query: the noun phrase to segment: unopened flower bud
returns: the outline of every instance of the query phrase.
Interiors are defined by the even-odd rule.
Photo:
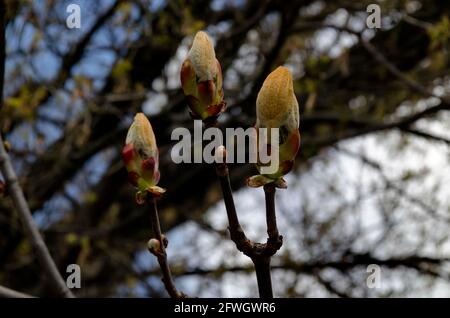
[[[205,120],[209,118],[216,117],[226,109],[226,104],[223,99],[222,78],[222,73],[220,63],[216,58],[213,45],[207,34],[200,30],[195,36],[192,46],[187,57],[183,63],[181,69],[180,76],[182,88],[186,97],[193,118]]]
[[[278,169],[275,173],[268,175],[260,175],[249,178],[248,185],[254,187],[261,186],[269,182],[273,182],[280,187],[285,187],[286,185],[282,177],[292,169],[296,155],[300,146],[299,119],[299,114],[298,103],[294,92],[292,75],[287,68],[281,66],[268,75],[257,97],[256,105],[257,121],[255,127],[268,129],[267,147],[270,149],[270,129],[273,128],[279,129],[279,164]],[[261,164],[257,163],[257,168],[261,173]]]
[[[130,183],[139,189],[139,191],[143,193],[148,192],[158,195],[166,191],[158,186],[156,186],[160,178],[160,173],[158,167],[159,159],[159,155],[154,134],[150,123],[143,113],[138,113],[135,117],[133,122],[128,131],[126,139],[126,144],[122,151],[122,155],[124,163],[128,171],[128,178]]]

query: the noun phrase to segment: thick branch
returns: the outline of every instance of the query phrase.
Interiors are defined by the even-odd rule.
[[[271,278],[270,257],[265,257],[257,260],[253,260],[255,268],[257,279],[258,287],[260,298],[265,299],[272,299],[273,297],[272,285]]]

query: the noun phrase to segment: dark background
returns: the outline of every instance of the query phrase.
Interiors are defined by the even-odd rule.
[[[74,292],[79,296],[102,297],[114,296],[165,297],[154,257],[145,250],[151,232],[147,210],[134,204],[134,190],[127,182],[120,155],[127,129],[135,113],[144,110],[153,125],[161,155],[161,186],[168,190],[159,203],[162,227],[169,237],[169,259],[178,287],[192,296],[256,297],[256,283],[250,262],[238,253],[227,235],[225,212],[213,168],[204,164],[174,164],[170,157],[172,129],[192,126],[179,84],[179,71],[195,32],[205,29],[214,41],[217,56],[223,68],[225,96],[229,108],[220,121],[223,127],[249,127],[255,123],[255,98],[265,78],[278,65],[287,65],[293,73],[295,90],[300,106],[302,144],[294,170],[288,177],[289,189],[277,192],[278,219],[286,244],[272,261],[275,296],[302,297],[450,296],[450,231],[449,73],[450,5],[449,1],[252,1],[163,1],[132,0],[70,1],[6,1],[6,57],[5,104],[0,113],[0,130],[11,145],[10,152],[33,214],[63,275],[69,263],[80,264],[82,272],[82,288]],[[52,295],[9,197],[0,197],[0,284],[35,295]],[[246,189],[245,178],[257,172],[252,165],[231,165],[231,178],[238,210],[247,233],[255,240],[265,240],[262,189]],[[381,6],[382,28],[367,30],[366,6],[374,2]],[[66,28],[66,6],[72,2],[81,5],[81,29]],[[366,267],[376,263],[381,269],[381,287],[368,289]]]

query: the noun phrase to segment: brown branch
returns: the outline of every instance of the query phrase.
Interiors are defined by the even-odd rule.
[[[240,224],[237,215],[229,179],[228,169],[225,157],[222,163],[216,163],[216,172],[220,182],[229,223],[230,238],[235,244],[238,250],[242,252],[250,258],[254,264],[260,298],[268,299],[273,297],[270,268],[270,262],[271,258],[281,246],[282,242],[277,231],[274,204],[274,197],[275,191],[274,187],[266,199],[266,203],[269,202],[266,211],[269,238],[267,244],[254,243],[246,237],[245,233]]]
[[[271,277],[271,269],[270,265],[271,257],[263,257],[265,258],[252,259],[254,265],[257,278],[257,282],[260,298],[265,299],[272,299],[273,295]]]
[[[312,139],[307,137],[303,138],[302,144],[304,145],[312,143],[317,146],[327,146],[346,139],[349,139],[368,134],[381,131],[393,129],[399,129],[401,130],[408,127],[420,119],[433,115],[443,110],[450,110],[450,105],[443,100],[440,104],[428,108],[410,115],[399,118],[393,121],[374,123],[363,121],[360,123],[366,123],[366,127],[341,134],[336,134],[331,137],[321,138],[316,138]]]
[[[266,198],[266,212],[267,232],[269,237],[266,244],[255,243],[248,239],[239,222],[232,193],[229,177],[229,171],[226,162],[226,150],[224,149],[221,155],[222,162],[216,162],[216,173],[219,179],[222,191],[229,224],[230,238],[235,244],[238,250],[242,252],[251,259],[254,264],[260,298],[268,299],[273,297],[270,268],[271,257],[282,247],[282,236],[279,235],[276,222],[275,205],[275,186],[271,184],[264,186]],[[211,123],[205,123],[205,127],[215,127],[218,123],[214,121]],[[216,161],[218,158],[218,152],[216,152]]]
[[[269,183],[264,186],[266,211],[266,218],[268,238],[267,242],[264,246],[263,254],[257,255],[253,255],[252,261],[254,261],[258,284],[259,291],[261,298],[273,298],[270,267],[271,257],[281,248],[283,241],[283,237],[279,235],[276,219],[275,204],[275,195],[276,189],[273,183]]]
[[[237,215],[233,197],[229,177],[229,171],[226,162],[225,163],[226,158],[224,158],[223,163],[216,163],[216,173],[219,179],[222,191],[228,219],[230,236],[231,240],[235,243],[238,250],[242,252],[247,256],[251,257],[254,249],[254,243],[247,238],[245,233],[241,226]]]
[[[153,230],[153,234],[159,242],[159,249],[151,249],[150,252],[156,256],[163,276],[162,280],[167,291],[171,298],[183,298],[187,296],[177,290],[172,277],[169,265],[168,264],[166,250],[167,240],[163,236],[161,230],[155,197],[151,196],[148,201],[150,208],[150,212],[151,222]]]
[[[277,226],[275,206],[275,195],[276,189],[274,183],[269,183],[264,186],[265,197],[266,211],[266,217],[268,238],[265,249],[266,249],[265,254],[271,256],[275,254],[277,250],[281,248],[283,241],[283,237],[279,233]]]
[[[427,139],[431,140],[445,143],[448,145],[450,145],[450,139],[448,139],[444,137],[438,136],[412,128],[401,128],[402,131],[409,133],[413,135],[421,137]]]
[[[2,286],[0,286],[0,298],[33,298],[35,297],[24,293],[19,292],[9,288]]]

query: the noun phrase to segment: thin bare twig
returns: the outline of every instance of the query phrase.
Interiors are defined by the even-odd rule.
[[[230,239],[235,243],[238,250],[242,252],[247,256],[251,257],[254,247],[254,243],[247,238],[245,233],[241,226],[237,215],[233,197],[229,177],[229,173],[227,165],[224,159],[223,163],[216,163],[216,173],[219,179],[222,191],[228,219],[229,223]]]
[[[229,224],[230,238],[235,243],[238,250],[242,252],[250,258],[254,265],[257,278],[258,287],[260,298],[273,298],[270,269],[270,262],[271,256],[275,253],[277,249],[272,253],[267,253],[269,244],[254,243],[246,237],[246,235],[239,222],[234,203],[229,178],[228,168],[225,162],[216,164],[216,170],[221,186]],[[278,233],[278,230],[274,229],[272,221],[267,220],[269,237],[268,242],[272,240],[270,236],[275,232]],[[272,210],[274,214],[274,209],[269,208],[268,210]],[[271,214],[272,212],[267,212],[266,214]],[[269,222],[270,224],[270,232],[269,229]]]
[[[265,253],[269,256],[273,255],[281,248],[283,241],[283,237],[279,233],[277,225],[275,206],[275,196],[276,188],[274,183],[269,183],[264,186],[265,197],[266,211],[266,216],[268,239],[265,248]]]
[[[150,212],[151,222],[153,230],[153,234],[160,244],[159,249],[149,251],[157,257],[161,270],[163,276],[162,280],[166,289],[168,293],[171,298],[183,298],[187,296],[177,290],[172,277],[169,265],[168,266],[167,256],[165,248],[167,244],[167,240],[163,236],[161,230],[155,197],[151,196],[148,201],[150,208]]]
[[[401,128],[402,131],[421,137],[427,139],[440,142],[445,143],[448,145],[450,145],[450,139],[448,139],[444,137],[434,135],[430,133],[425,132],[417,129],[411,128]]]
[[[229,171],[226,162],[226,152],[224,152],[221,164],[216,162],[216,173],[219,179],[222,191],[228,219],[229,225],[230,238],[235,244],[238,250],[242,252],[251,259],[254,265],[257,278],[258,288],[260,297],[267,299],[273,297],[270,268],[271,257],[282,247],[282,236],[279,235],[277,227],[275,209],[275,188],[274,184],[269,184],[264,187],[266,198],[266,216],[268,239],[266,244],[256,243],[248,239],[240,224],[235,207],[232,191],[229,178]],[[216,122],[210,122],[205,124],[206,127],[216,127]]]

